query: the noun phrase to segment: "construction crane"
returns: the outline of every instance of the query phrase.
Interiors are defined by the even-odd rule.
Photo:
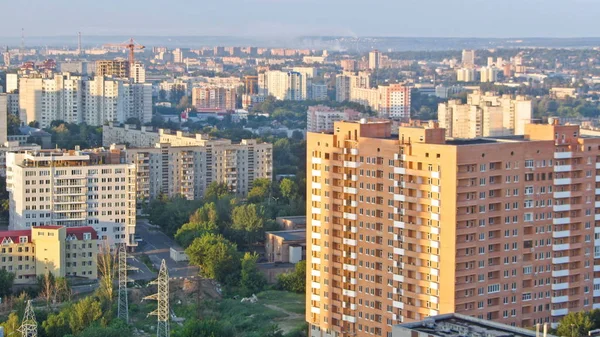
[[[116,44],[106,44],[102,46],[105,48],[120,48],[129,49],[129,62],[131,68],[134,64],[135,59],[134,55],[134,51],[137,50],[142,50],[146,47],[142,45],[137,43],[132,38],[128,41],[126,41],[122,43]]]

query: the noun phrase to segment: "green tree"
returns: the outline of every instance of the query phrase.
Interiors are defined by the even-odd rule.
[[[264,207],[254,204],[248,204],[246,205],[241,205],[234,208],[232,214],[232,223],[231,228],[239,241],[245,242],[246,246],[261,240],[264,238],[265,216]]]
[[[173,332],[173,337],[232,337],[234,336],[233,332],[226,328],[224,324],[214,319],[208,320],[190,320],[186,322],[182,329],[177,330]]]
[[[263,274],[258,270],[257,263],[259,256],[258,254],[246,252],[241,262],[241,272],[240,287],[243,288],[246,295],[256,294],[262,290],[266,284],[266,280]]]
[[[284,178],[280,183],[279,186],[282,196],[288,200],[288,201],[296,198],[298,193],[298,187],[294,180],[288,178]]]
[[[96,322],[102,318],[102,306],[99,301],[92,297],[86,297],[78,302],[74,304],[72,309],[69,313],[69,326],[74,334],[78,334],[93,323]]]
[[[304,293],[306,284],[306,261],[303,260],[297,263],[293,272],[281,274],[278,277],[277,284],[278,288],[289,291],[299,293]]]
[[[208,221],[206,222],[188,222],[178,229],[175,235],[175,239],[182,247],[186,248],[193,242],[195,238],[201,237],[203,235],[208,233],[212,233],[216,234],[218,232],[218,228],[215,222]]]
[[[21,323],[18,314],[15,312],[13,312],[9,314],[8,318],[4,323],[0,324],[4,329],[4,332],[5,336],[9,336],[15,334],[20,337],[20,333],[18,331],[19,328]]]
[[[570,312],[565,316],[561,320],[557,329],[557,333],[559,336],[572,337],[578,337],[587,336],[588,331],[592,329],[592,321],[590,317],[590,313],[581,311],[579,312]]]
[[[101,324],[95,323],[90,326],[86,327],[81,333],[77,334],[77,337],[112,337],[131,336],[132,334],[131,328],[124,322],[120,320],[113,320],[109,326],[103,327]]]
[[[51,313],[47,318],[42,324],[42,328],[46,335],[50,337],[59,337],[67,335],[72,332],[69,323],[69,319],[71,307],[70,306],[63,308],[59,313]]]
[[[270,179],[264,178],[254,179],[251,190],[248,193],[248,202],[253,203],[258,203],[270,198],[271,194],[272,183]]]
[[[220,282],[233,283],[239,270],[240,259],[237,250],[237,246],[220,235],[210,233],[195,239],[192,243],[185,251],[189,257],[191,263],[199,267],[202,274],[206,277],[212,278]]]
[[[135,128],[140,128],[141,124],[141,121],[137,118],[135,117],[131,117],[126,120],[125,124],[135,125],[137,127]]]
[[[16,275],[10,272],[5,269],[0,269],[0,298],[3,299],[8,296],[11,295],[12,291],[12,287],[14,282],[15,276]]]
[[[231,192],[226,184],[215,182],[211,182],[213,183],[209,184],[206,190],[204,199],[206,200],[215,201],[229,194]]]
[[[21,126],[21,122],[20,121],[19,116],[12,114],[9,113],[7,116],[7,134],[10,135],[19,135],[20,133],[19,127]]]
[[[40,275],[37,280],[38,284],[38,288],[40,289],[39,296],[45,300],[48,307],[49,307],[50,303],[54,298],[55,288],[55,279],[53,274],[48,270],[44,275]]]

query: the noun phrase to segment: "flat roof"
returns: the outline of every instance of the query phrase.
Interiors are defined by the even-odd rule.
[[[394,326],[394,331],[400,331],[404,330],[415,331],[426,333],[430,336],[449,337],[535,337],[537,331],[514,327],[508,325],[454,313],[433,316],[421,321],[401,324]],[[540,333],[543,333],[543,326],[540,326]],[[550,337],[555,336],[547,334]]]
[[[445,143],[443,144],[452,145],[458,145],[456,146],[465,145],[471,145],[484,144],[497,143],[498,141],[493,139],[487,138],[480,138],[468,139],[458,138],[454,138],[452,139],[446,139]]]
[[[283,238],[286,241],[301,241],[299,240],[305,241],[306,239],[306,229],[299,229],[295,230],[273,231],[267,233]]]

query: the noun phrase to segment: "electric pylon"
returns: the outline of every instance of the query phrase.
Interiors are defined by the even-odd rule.
[[[126,244],[124,243],[119,245],[118,252],[118,315],[117,317],[128,323],[128,304],[127,281],[127,259]]]
[[[17,331],[21,332],[22,337],[37,337],[37,323],[34,311],[31,304],[30,299],[27,303],[26,308],[21,325]]]
[[[147,315],[156,315],[158,320],[156,337],[170,337],[169,320],[170,311],[169,306],[169,278],[165,260],[163,258],[159,271],[158,278],[154,281],[150,282],[150,284],[156,284],[158,288],[158,293],[146,297],[143,299],[156,300],[157,302],[157,309]]]

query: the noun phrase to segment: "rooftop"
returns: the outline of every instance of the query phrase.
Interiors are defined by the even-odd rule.
[[[266,232],[271,234],[282,238],[286,241],[305,241],[306,239],[306,229],[301,229],[297,230],[290,230],[278,231]]]
[[[428,336],[451,337],[536,337],[536,331],[524,329],[459,314],[452,313],[429,317],[423,321],[401,324],[394,327],[394,337],[399,336],[404,334],[396,332],[409,331],[416,331],[430,335]],[[551,334],[546,336],[553,337]]]

